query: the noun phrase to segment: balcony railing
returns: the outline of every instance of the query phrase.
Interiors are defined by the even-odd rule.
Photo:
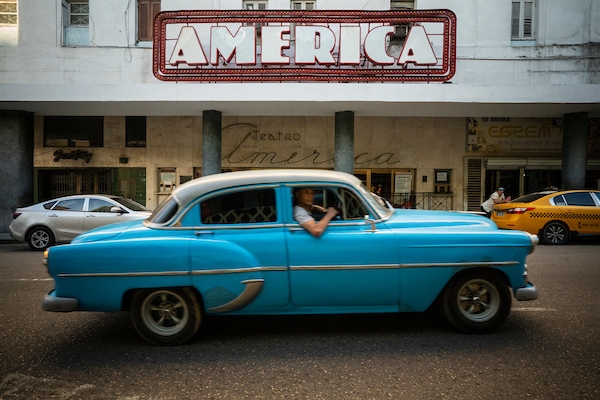
[[[430,210],[444,210],[442,211],[454,210],[454,197],[451,192],[445,193],[423,192],[416,192],[412,193],[395,193],[390,195],[389,200],[395,208],[400,208]]]

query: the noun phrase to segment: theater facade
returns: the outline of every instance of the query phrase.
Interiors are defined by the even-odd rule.
[[[481,202],[499,185],[514,197],[548,186],[600,188],[600,103],[599,42],[600,6],[588,0],[559,11],[559,0],[515,1],[506,4],[465,1],[355,1],[347,8],[332,0],[300,1],[228,1],[228,10],[213,8],[213,1],[78,1],[54,0],[40,4],[31,0],[0,1],[0,56],[4,62],[0,80],[0,119],[3,140],[2,188],[9,200],[0,222],[0,232],[7,230],[11,210],[23,204],[74,193],[112,193],[130,197],[154,209],[177,186],[203,175],[249,169],[284,168],[336,169],[351,173],[399,207],[431,209],[477,211]],[[560,25],[559,20],[580,22]]]

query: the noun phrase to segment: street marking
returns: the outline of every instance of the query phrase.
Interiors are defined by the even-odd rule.
[[[558,311],[558,310],[550,308],[530,307],[531,308],[514,308],[510,310],[513,311],[525,311],[534,312],[551,311],[555,312]]]

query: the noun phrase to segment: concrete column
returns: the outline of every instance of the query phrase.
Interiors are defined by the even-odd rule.
[[[562,160],[562,176],[561,189],[583,189],[585,186],[585,180],[587,160],[588,119],[588,114],[585,112],[578,113],[566,114],[563,120],[563,137]]]
[[[221,141],[221,112],[212,110],[203,110],[202,131],[202,175],[204,176],[221,173]]]
[[[352,174],[354,173],[354,112],[350,111],[335,112],[335,155],[334,170],[345,172]]]
[[[21,111],[0,111],[0,136],[2,144],[0,148],[0,190],[2,194],[2,202],[0,202],[0,236],[3,236],[9,232],[8,227],[12,220],[12,214],[17,207],[30,205],[33,201],[33,139],[34,135],[33,114]]]

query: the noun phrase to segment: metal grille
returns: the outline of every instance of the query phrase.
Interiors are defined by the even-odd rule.
[[[392,202],[395,207],[410,209],[433,210],[441,210],[446,211],[454,209],[453,201],[455,197],[450,193],[418,192],[416,193],[395,193],[392,197]]]
[[[467,193],[467,211],[480,211],[480,206],[482,202],[482,185],[483,179],[482,175],[483,165],[483,160],[480,158],[470,158],[466,160],[467,162],[467,183],[466,187]]]
[[[112,194],[112,182],[111,171],[55,171],[50,174],[51,188],[50,196],[54,198],[76,194]]]

